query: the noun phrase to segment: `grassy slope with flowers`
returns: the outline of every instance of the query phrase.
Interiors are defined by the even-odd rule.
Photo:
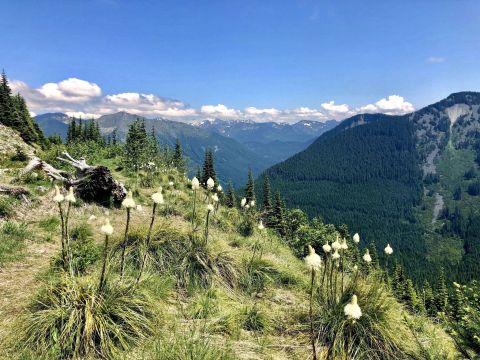
[[[319,359],[329,355],[342,359],[347,351],[358,358],[381,358],[387,354],[400,359],[407,354],[415,358],[456,358],[456,353],[451,340],[442,329],[423,318],[409,315],[379,281],[381,274],[362,265],[358,273],[351,269],[358,256],[345,256],[344,291],[339,290],[341,277],[330,259],[326,273],[324,265],[315,275],[313,293],[310,286],[311,273],[303,261],[297,258],[272,229],[261,231],[255,226],[253,236],[243,236],[238,232],[239,224],[247,217],[240,210],[221,207],[210,219],[208,243],[202,250],[213,264],[211,273],[205,274],[195,252],[182,252],[191,246],[192,238],[202,241],[207,210],[204,191],[199,189],[197,204],[198,226],[193,237],[191,221],[192,195],[189,181],[173,169],[161,169],[156,178],[156,186],[162,185],[165,204],[160,205],[155,221],[148,261],[137,291],[148,300],[152,315],[147,336],[135,340],[112,357],[121,359],[311,359],[309,308],[309,298],[312,293],[313,324]],[[30,279],[28,286],[12,289],[6,305],[2,307],[2,332],[0,352],[7,359],[41,359],[57,357],[57,344],[48,349],[40,347],[34,350],[35,341],[25,349],[22,332],[32,324],[35,304],[48,298],[50,288],[59,286],[59,279],[64,276],[58,265],[60,254],[60,228],[52,185],[40,174],[18,181],[33,191],[28,205],[9,198],[13,205],[1,227],[2,234],[12,224],[25,227],[25,233],[14,233],[28,245],[9,250],[8,260],[1,264],[0,279],[19,263],[29,260],[32,243],[35,248],[56,249],[56,254],[50,250],[37,254],[41,264],[28,269],[20,275]],[[142,188],[137,180],[117,171],[116,176],[134,191],[134,200],[143,208],[132,211],[129,242],[126,252],[126,274],[122,282],[119,276],[119,263],[126,217],[124,209],[108,209],[108,216],[114,229],[109,255],[110,268],[108,282],[112,288],[132,283],[138,273],[139,250],[146,236],[152,208],[151,196],[158,188]],[[77,276],[79,282],[96,284],[102,265],[100,254],[105,236],[100,231],[107,209],[78,201],[70,212],[70,229],[77,234],[73,242],[82,240],[90,244],[73,254],[85,265]],[[350,302],[353,293],[357,294],[363,317],[354,322],[343,314],[345,305]],[[0,183],[13,181],[22,164],[3,159],[2,164],[14,170],[2,173]],[[338,275],[335,296],[331,295],[333,281],[328,282],[329,272]],[[0,282],[3,293],[13,284]],[[353,250],[355,245],[349,239],[348,246]],[[115,169],[110,159],[109,168]],[[188,278],[189,270],[194,278]]]

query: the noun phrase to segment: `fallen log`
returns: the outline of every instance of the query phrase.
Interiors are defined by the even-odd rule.
[[[39,169],[45,171],[48,176],[52,179],[63,183],[65,187],[74,187],[77,195],[82,199],[89,202],[95,202],[104,205],[108,205],[111,203],[118,204],[123,200],[127,193],[124,185],[115,180],[107,167],[101,166],[94,166],[87,164],[85,159],[81,158],[77,160],[72,157],[66,151],[61,154],[65,157],[57,157],[57,159],[74,167],[76,171],[75,176],[66,171],[57,169],[51,165],[37,157],[33,157],[22,171],[21,175],[23,176],[34,170]]]

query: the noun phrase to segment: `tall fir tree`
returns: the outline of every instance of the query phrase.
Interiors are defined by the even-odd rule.
[[[117,146],[117,140],[118,142],[117,135],[117,130],[118,129],[114,128],[111,135],[111,144],[115,146],[116,144]]]
[[[250,203],[251,201],[255,201],[255,189],[253,173],[251,169],[249,169],[247,183],[245,187],[245,197],[247,201],[247,203]]]
[[[11,94],[11,90],[9,86],[7,77],[4,70],[2,72],[0,84],[0,123],[7,126],[11,126],[12,120],[14,113],[14,109]]]
[[[284,203],[282,200],[279,192],[276,192],[275,197],[274,217],[275,221],[275,228],[281,236],[285,236],[286,232],[286,225],[285,214]]]
[[[177,168],[177,170],[181,173],[185,173],[186,169],[185,168],[185,161],[183,157],[183,154],[181,145],[179,140],[177,136],[176,140],[173,158],[173,166]]]
[[[425,281],[423,286],[422,293],[423,299],[422,299],[424,307],[426,310],[427,315],[432,317],[436,316],[438,310],[437,310],[435,302],[435,299],[432,288],[429,282]]]
[[[128,170],[136,172],[140,170],[141,166],[147,162],[148,150],[148,137],[145,129],[145,125],[143,121],[138,119],[130,125],[128,131],[125,144],[125,152],[123,157],[123,161],[124,165]]]
[[[225,203],[227,207],[232,208],[236,206],[236,199],[235,192],[232,181],[230,180],[229,180],[226,194]]]
[[[437,282],[435,290],[435,304],[438,311],[443,312],[447,309],[448,303],[448,290],[446,284],[445,278],[444,269],[442,268],[439,273]]]
[[[263,220],[266,226],[268,227],[273,225],[272,210],[272,201],[271,188],[269,178],[267,174],[264,178],[263,189]]]
[[[203,165],[202,177],[201,181],[203,186],[205,187],[207,182],[209,178],[211,178],[217,183],[216,173],[214,165],[214,157],[211,149],[207,149],[205,152],[204,164]]]

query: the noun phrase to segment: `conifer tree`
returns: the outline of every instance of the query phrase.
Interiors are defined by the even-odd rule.
[[[111,135],[111,143],[112,145],[116,145],[118,140],[117,137],[117,130],[118,129],[114,128]]]
[[[217,183],[216,172],[214,166],[214,158],[211,149],[207,149],[205,152],[204,164],[203,165],[202,177],[201,181],[203,186],[205,187],[208,179],[211,178]]]
[[[145,128],[144,122],[137,119],[136,121],[129,125],[129,129],[127,134],[125,146],[125,152],[123,160],[124,165],[127,169],[135,172],[139,170],[141,166],[146,163],[148,154],[147,153],[147,148],[148,138],[146,133]]]
[[[278,191],[275,195],[275,206],[274,210],[275,226],[276,229],[281,236],[285,236],[286,232],[286,224],[285,219],[284,204],[282,200],[279,192]]]
[[[404,292],[403,296],[402,301],[411,311],[415,311],[419,309],[419,302],[415,288],[411,279],[406,279],[405,283],[404,284]]]
[[[438,278],[437,285],[435,289],[435,304],[438,311],[443,312],[446,310],[448,303],[448,290],[446,284],[444,272],[444,269],[442,268],[439,273]]]
[[[0,123],[7,126],[11,126],[12,119],[14,111],[11,95],[11,90],[9,86],[7,77],[4,70],[2,72],[0,84]]]
[[[371,263],[373,267],[378,268],[379,266],[379,259],[376,245],[374,241],[372,241],[368,246],[372,261]]]
[[[433,317],[437,314],[437,308],[436,308],[434,296],[432,288],[429,282],[425,280],[423,287],[423,301],[424,307],[426,310],[427,315]]]
[[[251,169],[249,169],[247,183],[245,189],[245,197],[247,201],[247,203],[250,203],[251,201],[255,201],[255,189],[254,182],[253,173]]]
[[[185,172],[185,163],[181,146],[179,139],[177,137],[176,141],[174,153],[173,158],[173,164],[181,174]]]
[[[229,180],[227,189],[225,203],[227,207],[232,208],[236,206],[236,200],[235,193],[232,181],[230,180]]]
[[[196,177],[199,181],[202,181],[202,175],[200,167],[197,166]]]
[[[265,175],[264,179],[263,188],[263,220],[266,226],[272,226],[273,224],[272,213],[272,200],[270,183],[268,175]]]

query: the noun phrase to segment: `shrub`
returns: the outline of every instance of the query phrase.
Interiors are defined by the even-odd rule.
[[[0,197],[0,217],[7,218],[12,216],[14,212],[14,205],[15,201],[13,198],[5,197]]]
[[[23,162],[28,160],[28,156],[24,150],[19,146],[18,145],[14,147],[16,147],[16,151],[14,155],[12,155],[11,160],[12,161],[14,161]]]
[[[368,278],[367,282],[362,280],[354,287],[346,290],[337,304],[327,306],[323,301],[319,301],[319,314],[315,322],[318,332],[318,339],[323,342],[331,358],[353,358],[379,360],[388,359],[403,359],[412,357],[418,358],[418,348],[414,339],[405,322],[403,308],[383,286],[382,282],[377,279]],[[344,313],[344,307],[350,300],[353,294],[353,289],[358,297],[358,303],[362,311],[362,316],[356,321],[347,318]]]
[[[246,237],[249,236],[253,235],[256,225],[256,224],[255,220],[253,216],[249,214],[245,214],[242,219],[238,226],[238,231],[241,235]]]
[[[51,356],[59,359],[70,358],[100,357],[109,359],[134,345],[151,333],[153,313],[150,301],[145,295],[121,284],[105,287],[102,293],[98,293],[98,279],[86,278],[74,278],[62,277],[59,281],[48,285],[39,293],[31,305],[27,316],[24,337],[25,345],[42,354],[55,352]]]

